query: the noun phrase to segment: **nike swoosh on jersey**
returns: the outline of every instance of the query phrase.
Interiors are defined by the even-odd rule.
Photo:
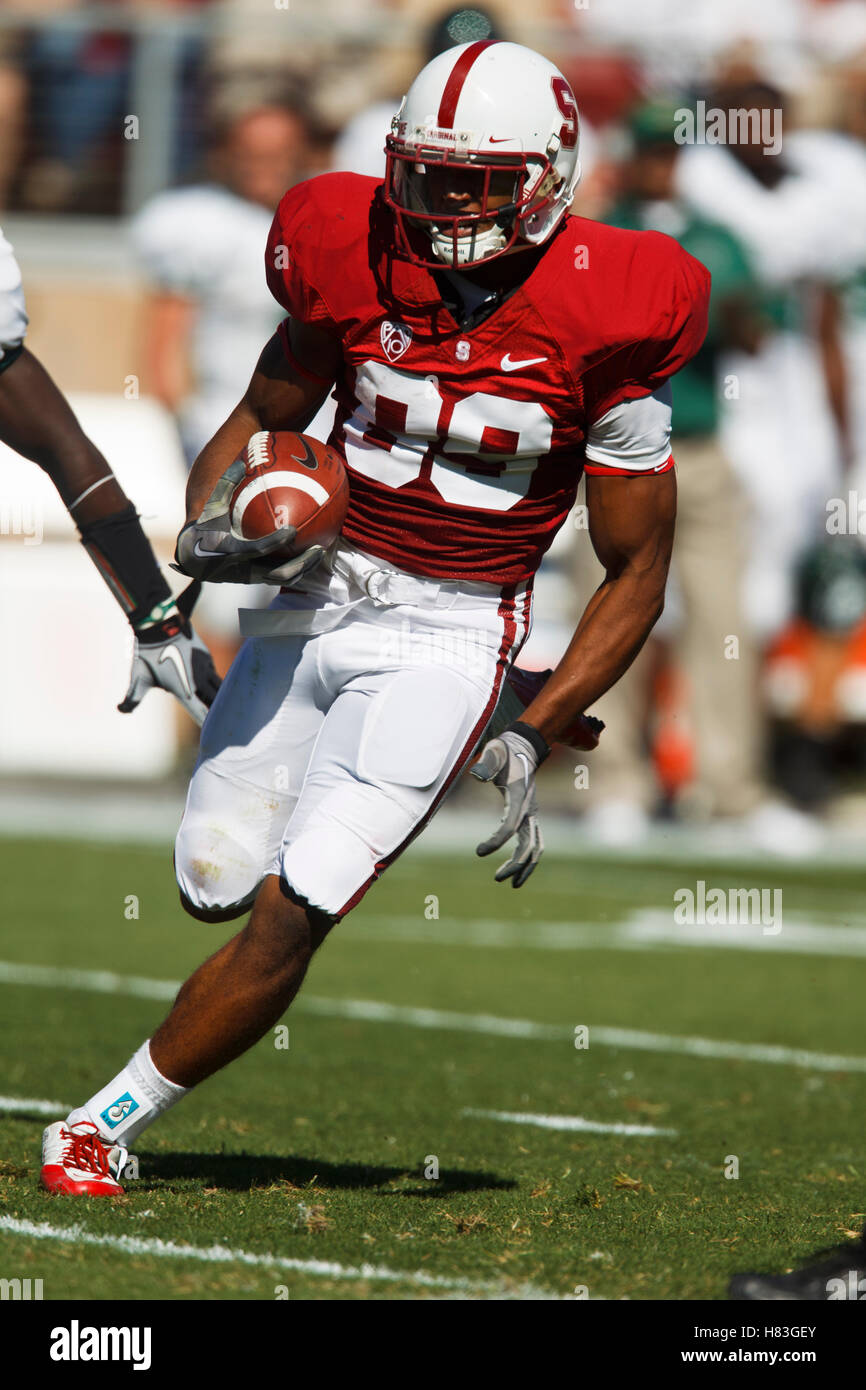
[[[168,660],[172,662],[176,669],[187,697],[192,699],[193,692],[183,660],[174,645],[170,645],[161,652],[158,660],[160,664]]]
[[[501,359],[501,366],[502,370],[509,372],[544,362],[548,360],[547,356],[516,361],[511,359],[510,353],[508,353]]]

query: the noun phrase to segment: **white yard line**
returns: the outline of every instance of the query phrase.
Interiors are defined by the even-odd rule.
[[[635,1136],[677,1136],[675,1129],[624,1123],[602,1123],[575,1116],[553,1115],[466,1108],[460,1112],[463,1116],[531,1126],[552,1130]]]
[[[113,995],[122,995],[161,1000],[173,1000],[180,987],[180,982],[117,974],[113,972],[62,967],[0,962],[0,983],[6,983],[92,992]]]
[[[487,919],[448,920],[436,921],[405,915],[366,920],[360,916],[349,929],[362,939],[483,948],[566,951],[575,950],[649,951],[659,946],[713,949],[729,949],[858,958],[866,957],[866,926],[826,925],[807,920],[786,920],[777,934],[764,933],[760,924],[704,925],[687,926],[674,923],[671,910],[651,909],[635,913],[624,920],[604,925],[594,922],[530,921],[519,923]]]
[[[380,1023],[390,1023],[424,1029],[465,1032],[534,1040],[562,1042],[574,1036],[569,1025],[540,1023],[532,1020],[396,1005],[381,1001],[324,998],[302,995],[293,1007],[296,1013]],[[701,1058],[755,1061],[769,1064],[792,1065],[815,1070],[866,1072],[866,1057],[831,1054],[776,1045],[733,1042],[717,1039],[662,1034],[600,1025],[589,1025],[589,1045],[685,1055]],[[117,975],[108,972],[75,970],[0,962],[0,983],[81,990],[162,1000],[173,999],[180,986],[178,982]]]
[[[490,1035],[548,1041],[557,1041],[573,1037],[573,1031],[562,1025],[540,1023],[535,1021],[482,1014],[469,1014],[421,1007],[393,1005],[382,1001],[337,999],[308,996],[303,999],[299,998],[294,1007],[306,1013],[329,1017],[338,1017],[376,1023],[394,1023],[425,1029],[480,1033]]]
[[[142,1237],[100,1235],[89,1231],[79,1224],[67,1226],[54,1226],[47,1222],[38,1223],[9,1216],[0,1216],[0,1231],[32,1239],[103,1248],[127,1255],[189,1260],[212,1264],[233,1264],[289,1271],[318,1277],[357,1281],[376,1281],[458,1292],[495,1299],[557,1299],[561,1296],[527,1285],[509,1287],[498,1281],[475,1281],[464,1278],[433,1275],[421,1270],[394,1270],[384,1266],[368,1264],[349,1266],[332,1261],[301,1259],[275,1254],[264,1254],[217,1245],[202,1247]]]
[[[720,1059],[750,1060],[774,1064],[788,1064],[821,1070],[866,1072],[866,1057],[851,1057],[772,1045],[729,1042],[724,1040],[661,1034],[589,1024],[588,1044]],[[573,1038],[573,1031],[566,1026],[542,1024],[533,1021],[393,1005],[377,1001],[338,1000],[307,997],[294,1006],[308,1013],[376,1022],[397,1023],[415,1027],[481,1033],[538,1040],[559,1041]]]
[[[32,1099],[16,1097],[0,1096],[0,1113],[33,1113],[48,1116],[52,1116],[57,1119],[65,1117],[72,1107],[63,1103],[41,1099]]]

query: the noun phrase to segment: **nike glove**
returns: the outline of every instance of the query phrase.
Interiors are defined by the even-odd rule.
[[[194,579],[214,583],[268,584],[282,586],[295,582],[319,563],[326,551],[323,546],[314,546],[289,560],[278,563],[268,557],[294,540],[297,528],[284,526],[261,538],[250,540],[239,538],[232,531],[229,507],[233,490],[243,480],[245,469],[243,459],[238,457],[219,479],[197,520],[186,525],[181,531],[176,545],[174,569]]]
[[[514,889],[522,886],[534,870],[543,852],[543,843],[539,826],[535,786],[535,772],[550,750],[538,731],[519,721],[503,731],[501,735],[487,743],[479,760],[471,770],[473,776],[484,781],[492,781],[503,794],[505,804],[502,819],[495,833],[476,848],[478,856],[485,856],[500,848],[516,833],[517,843],[510,859],[498,869],[495,875],[496,882],[511,878]]]
[[[189,615],[200,591],[200,583],[193,583],[177,600],[177,612],[165,620],[135,632],[132,669],[129,687],[123,701],[116,707],[123,713],[134,711],[150,688],[161,688],[174,695],[198,725],[202,724],[221,683],[208,650],[189,623]]]

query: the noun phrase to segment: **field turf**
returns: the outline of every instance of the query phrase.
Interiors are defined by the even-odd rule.
[[[866,1201],[863,1116],[866,1105],[864,876],[843,870],[546,858],[521,892],[492,883],[492,866],[470,853],[425,855],[419,846],[395,866],[323,946],[282,1035],[271,1034],[237,1063],[200,1088],[138,1140],[139,1176],[116,1201],[51,1198],[36,1187],[44,1101],[77,1105],[113,1075],[164,1014],[172,986],[235,930],[192,923],[177,906],[169,850],[10,840],[0,842],[4,937],[0,975],[0,1276],[42,1278],[45,1299],[340,1299],[582,1296],[610,1299],[719,1299],[735,1270],[784,1268],[862,1225]],[[783,889],[784,928],[755,949],[623,937],[621,926],[655,910],[655,920],[673,925],[673,893],[701,878],[713,885]],[[473,1112],[578,1118],[603,1126],[637,1126],[662,1133],[554,1129]],[[576,1048],[574,1029],[586,1026],[589,1046]],[[40,967],[25,984],[20,966]]]

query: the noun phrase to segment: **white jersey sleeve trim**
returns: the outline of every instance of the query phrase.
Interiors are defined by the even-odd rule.
[[[609,468],[618,468],[632,472],[657,470],[671,458],[672,391],[668,381],[656,391],[642,398],[622,402],[613,407],[589,428],[586,447],[586,460]]]
[[[8,354],[21,346],[28,324],[20,270],[10,244],[0,232],[0,364]]]

